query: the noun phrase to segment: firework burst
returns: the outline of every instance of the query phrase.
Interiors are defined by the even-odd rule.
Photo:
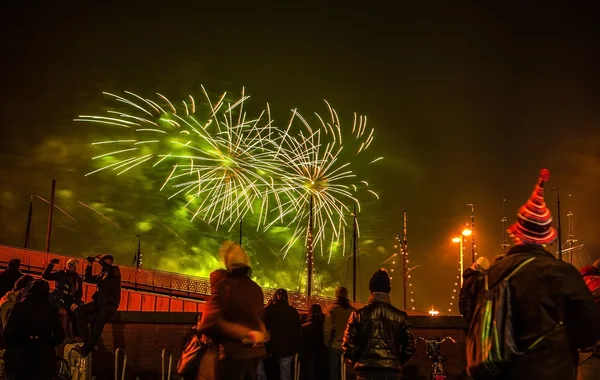
[[[229,223],[232,228],[247,212],[252,212],[254,203],[259,200],[261,213],[269,208],[269,195],[273,193],[274,178],[280,171],[271,139],[272,130],[269,106],[255,119],[248,118],[243,103],[248,99],[243,90],[240,98],[232,103],[225,101],[225,93],[214,103],[202,86],[207,106],[206,114],[198,116],[196,102],[192,96],[181,102],[182,106],[178,108],[163,95],[157,94],[160,100],[156,102],[127,91],[124,96],[104,93],[127,106],[128,111],[109,111],[107,116],[80,115],[75,121],[101,124],[126,129],[131,138],[93,142],[94,146],[109,147],[108,151],[92,158],[101,162],[101,167],[87,174],[91,175],[103,171],[111,170],[120,175],[139,165],[147,164],[168,174],[160,190],[170,190],[169,199],[179,196],[185,198],[185,206],[191,213],[191,220],[199,218],[218,227]],[[259,220],[266,220],[261,214]]]
[[[329,260],[336,244],[342,241],[342,248],[345,252],[345,230],[348,217],[352,213],[351,208],[355,203],[360,211],[360,203],[356,195],[359,190],[368,187],[367,181],[358,181],[349,161],[343,161],[342,156],[364,154],[373,140],[374,128],[367,133],[367,117],[355,115],[349,144],[344,145],[343,134],[337,112],[326,102],[329,112],[329,117],[327,121],[316,112],[315,116],[318,122],[315,128],[296,110],[292,110],[292,117],[285,131],[278,130],[275,142],[276,157],[281,157],[285,165],[285,173],[281,175],[275,189],[281,196],[280,209],[274,210],[280,219],[287,219],[287,226],[294,229],[293,235],[283,249],[286,254],[297,241],[304,238],[305,244],[308,236],[309,219],[312,215],[314,225],[312,242],[324,253],[326,240],[330,238],[329,247]],[[300,122],[301,126],[296,133],[291,132],[294,122]],[[265,225],[265,230],[273,225],[277,220]],[[378,198],[377,194],[371,190],[366,191]],[[382,157],[369,162],[378,162]],[[326,236],[329,230],[331,237]],[[312,199],[313,207],[309,207]]]

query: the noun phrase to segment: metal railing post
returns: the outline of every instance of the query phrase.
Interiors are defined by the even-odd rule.
[[[341,356],[341,380],[346,380],[346,373],[347,369],[345,361],[344,353],[342,353]]]
[[[299,355],[297,352],[294,357],[294,380],[299,380],[300,378],[300,368]]]
[[[125,373],[127,360],[127,356],[126,352],[122,349],[118,347],[115,351],[115,375],[114,380],[119,380],[118,375],[118,362],[119,352],[123,352],[123,358],[124,358],[123,362],[122,375],[120,380],[124,380],[125,378]]]
[[[165,357],[167,353],[169,354],[168,367],[168,376],[167,374],[166,380],[170,380],[171,379],[172,361],[172,353],[166,349],[163,349],[161,355],[162,361],[162,365],[161,380],[165,380]]]

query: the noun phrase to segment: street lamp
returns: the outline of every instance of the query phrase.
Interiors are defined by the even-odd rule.
[[[456,243],[460,243],[459,245],[459,249],[460,271],[460,281],[461,289],[463,284],[463,279],[462,275],[464,270],[464,260],[463,243],[464,237],[469,236],[472,234],[472,230],[468,229],[464,229],[462,232],[462,236],[453,237],[452,242]]]

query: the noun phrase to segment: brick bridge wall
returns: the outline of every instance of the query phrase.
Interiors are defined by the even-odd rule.
[[[116,348],[123,348],[127,354],[127,378],[134,379],[138,377],[142,379],[160,379],[162,350],[166,349],[173,353],[173,365],[174,367],[181,352],[184,336],[195,322],[197,317],[197,313],[119,312],[111,323],[106,326],[104,332],[102,346],[105,350],[100,350],[94,353],[94,371],[98,380],[105,379],[111,379],[114,374],[114,357],[113,353]],[[443,365],[450,379],[461,379],[461,373],[465,365],[464,350],[464,341],[465,337],[463,320],[459,317],[435,317],[415,316],[410,318],[413,324],[415,337],[433,338],[451,336],[459,343],[455,344],[448,342],[443,344],[443,354],[449,359]],[[410,361],[405,368],[407,379],[429,379],[430,362],[426,355],[425,342],[419,342],[417,348],[417,354]]]

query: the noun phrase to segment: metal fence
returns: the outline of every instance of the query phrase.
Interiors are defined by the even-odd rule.
[[[200,303],[204,301],[210,294],[210,284],[209,279],[155,270],[119,265],[121,273],[123,289],[120,310],[125,311],[190,311],[195,312],[201,309]],[[78,259],[79,263],[78,273],[83,273],[87,264],[82,258],[19,248],[4,245],[0,245],[0,264],[5,266],[8,261],[15,258],[19,258],[23,269],[32,273],[41,274],[51,259],[58,259],[57,269],[64,267],[67,261],[72,258]],[[306,294],[295,292],[288,292],[290,304],[298,309],[305,310],[307,305],[307,298]],[[333,304],[335,299],[327,297],[313,296],[312,303],[319,303],[324,311]],[[263,288],[265,305],[271,300],[275,291],[274,289]],[[91,299],[95,286],[85,284],[84,295],[85,300]],[[96,273],[100,270],[99,266],[94,266]],[[354,306],[359,307],[363,305],[358,303]]]

